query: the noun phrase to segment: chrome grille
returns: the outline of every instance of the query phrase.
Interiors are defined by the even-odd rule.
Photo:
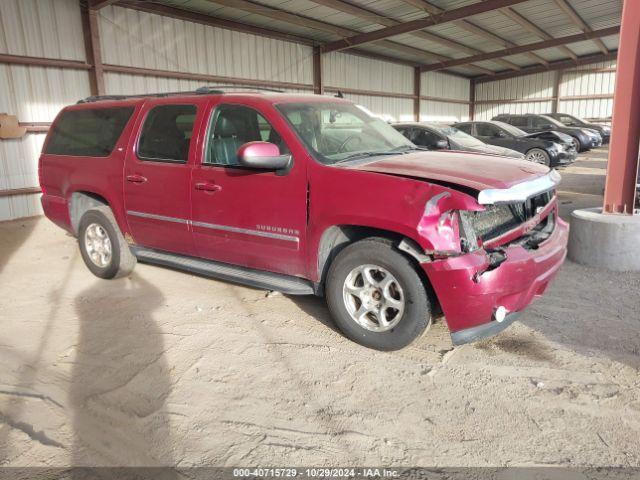
[[[546,192],[529,199],[522,203],[499,204],[495,205],[487,205],[484,211],[476,212],[472,212],[470,220],[477,237],[484,242],[494,239],[516,228],[539,213],[553,198],[554,192]]]

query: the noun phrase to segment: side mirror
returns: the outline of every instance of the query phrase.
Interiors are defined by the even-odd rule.
[[[290,163],[291,159],[291,155],[287,154],[283,155],[281,154],[278,146],[272,143],[260,141],[244,143],[238,150],[237,155],[240,166],[256,169],[271,170],[278,170],[286,168]]]
[[[500,131],[498,131],[494,133],[493,138],[504,138],[505,136],[504,132]]]
[[[554,125],[548,124],[546,124],[541,126],[541,128],[545,130],[553,130],[555,128]]]
[[[449,144],[447,140],[441,139],[436,141],[435,148],[438,149],[449,149]]]

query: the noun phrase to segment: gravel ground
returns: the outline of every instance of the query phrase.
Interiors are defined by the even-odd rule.
[[[442,319],[438,319],[426,335],[410,347],[395,353],[372,352],[347,340],[335,330],[322,300],[309,297],[289,297],[140,264],[130,278],[104,282],[92,276],[82,263],[74,239],[42,218],[0,224],[0,466],[130,465],[227,466],[250,465],[335,465],[342,464],[450,466],[640,466],[640,295],[640,274],[605,273],[567,262],[545,297],[529,307],[515,325],[491,341],[454,348]],[[607,157],[599,150],[565,170],[561,194],[563,216],[576,207],[599,205]]]

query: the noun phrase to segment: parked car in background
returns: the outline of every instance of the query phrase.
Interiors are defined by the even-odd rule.
[[[575,147],[578,152],[582,152],[602,145],[602,138],[597,131],[592,129],[566,126],[557,120],[548,116],[537,114],[524,114],[520,115],[514,114],[503,114],[494,116],[492,120],[504,122],[514,126],[528,133],[548,131],[557,131],[571,136]]]
[[[507,327],[530,302],[543,293],[565,259],[569,226],[559,217],[556,192],[561,175],[547,167],[513,159],[453,151],[431,152],[418,148],[389,125],[346,100],[316,95],[240,92],[210,87],[193,92],[127,97],[93,97],[62,110],[50,128],[38,166],[45,216],[77,237],[83,261],[96,276],[107,279],[129,275],[138,260],[293,295],[314,294],[325,296],[335,323],[350,339],[372,348],[390,350],[402,348],[420,336],[430,324],[432,311],[443,311],[455,345],[491,336]]]
[[[486,143],[515,150],[525,155],[525,159],[533,162],[555,167],[571,164],[577,157],[577,153],[571,137],[557,132],[542,132],[529,134],[511,125],[497,121],[475,121],[458,123],[453,125],[458,129]]]
[[[524,159],[524,154],[505,147],[487,144],[468,134],[449,125],[445,124],[429,122],[410,122],[393,124],[391,125],[417,146],[424,147],[430,150],[453,150],[500,155],[513,158]]]
[[[611,133],[611,127],[606,125],[591,123],[578,117],[564,113],[550,113],[546,115],[557,120],[566,126],[571,127],[577,127],[595,130],[601,135],[603,144],[609,144]]]

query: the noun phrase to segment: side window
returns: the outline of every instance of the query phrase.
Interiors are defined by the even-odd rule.
[[[527,128],[528,124],[528,120],[527,117],[523,116],[511,116],[509,122],[506,122],[514,126],[521,128],[523,128],[521,127]]]
[[[423,129],[418,129],[412,141],[417,145],[422,146],[429,148],[435,148],[437,143],[441,138],[437,135],[427,130]]]
[[[190,141],[192,134],[197,109],[196,105],[160,105],[152,108],[149,112],[144,123],[138,146],[138,157],[143,160],[183,163],[187,162],[188,158]]]
[[[532,124],[532,128],[542,128],[545,126],[549,125],[550,123],[549,121],[541,117],[531,117]]]
[[[454,128],[456,128],[461,131],[470,135],[471,135],[472,125],[470,124],[462,124],[460,125],[454,125]]]
[[[499,130],[496,126],[490,124],[484,123],[480,123],[476,125],[477,136],[484,137],[493,137],[498,134]]]
[[[75,110],[69,110],[62,113],[54,125],[52,132],[44,153],[49,154],[75,156],[106,157],[110,155],[133,112],[133,107],[123,107],[119,108],[99,108]]]
[[[265,141],[278,145],[281,154],[290,153],[288,148],[278,133],[264,117],[254,109],[238,105],[219,105],[212,116],[208,131],[208,136],[204,163],[212,165],[235,166],[239,165],[237,151],[243,144],[254,141]]]

